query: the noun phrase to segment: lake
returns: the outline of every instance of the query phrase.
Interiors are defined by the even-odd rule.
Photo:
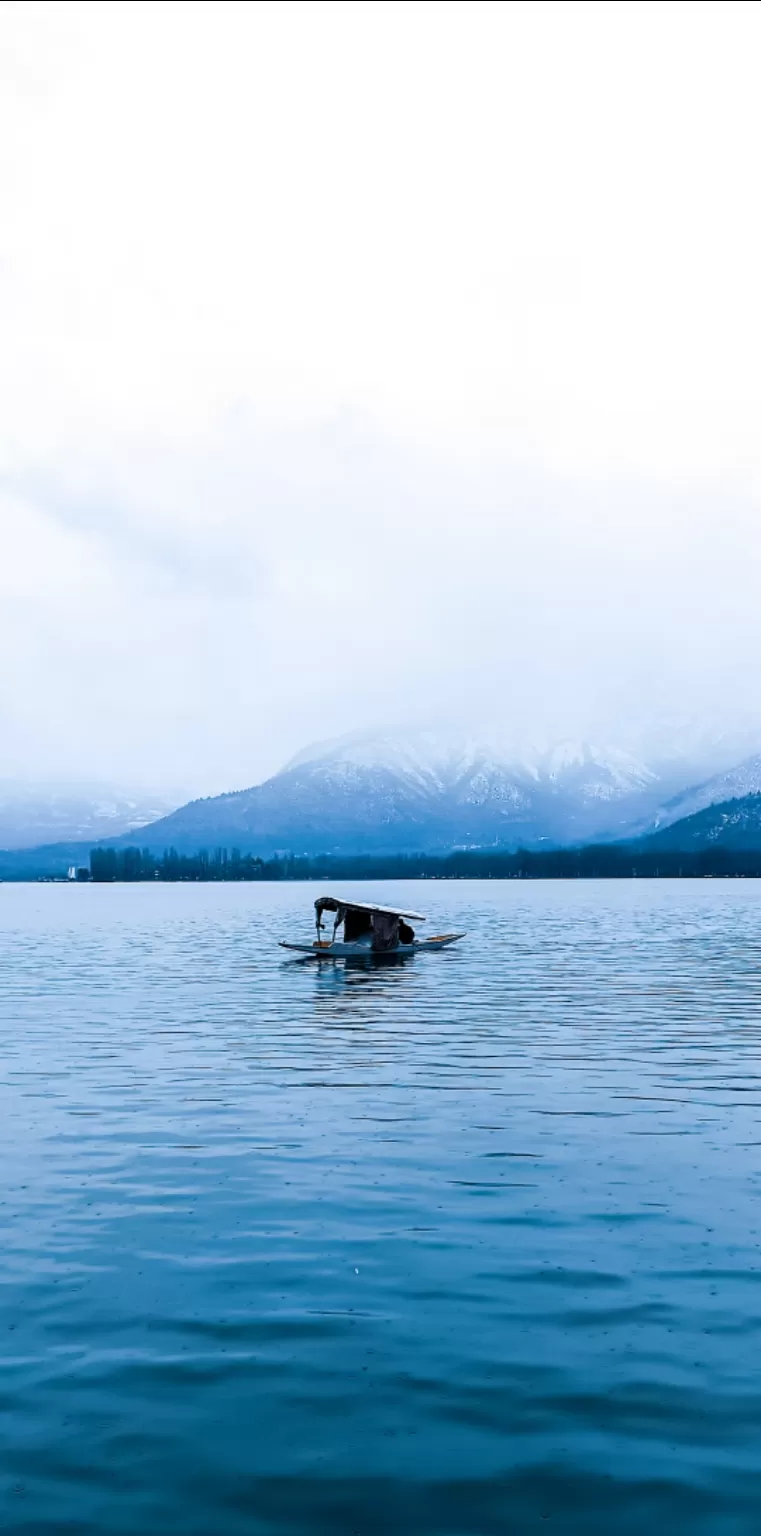
[[[357,898],[395,901],[430,914],[429,931],[467,927],[468,938],[450,951],[372,967],[290,960],[275,941],[310,934],[316,885],[0,885],[0,1410],[0,1530],[91,1536],[382,1536],[523,1536],[524,1532],[749,1536],[761,1528],[761,881],[443,882],[352,886]]]

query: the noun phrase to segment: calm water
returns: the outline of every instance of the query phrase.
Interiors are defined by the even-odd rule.
[[[661,1531],[736,1536],[761,1530],[761,883],[695,882],[440,884],[356,888],[360,896],[393,894],[472,934],[458,950],[371,969],[293,962],[273,942],[309,929],[315,886],[0,887],[0,1411],[0,1529],[17,1532],[160,1536],[377,1536],[383,1532],[477,1536],[551,1530],[588,1536]]]

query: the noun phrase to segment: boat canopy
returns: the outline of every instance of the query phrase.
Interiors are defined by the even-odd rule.
[[[315,908],[318,924],[322,913],[326,911],[331,912],[355,911],[388,916],[413,919],[417,921],[427,920],[420,914],[380,905],[360,902],[329,896],[322,896],[315,901]]]

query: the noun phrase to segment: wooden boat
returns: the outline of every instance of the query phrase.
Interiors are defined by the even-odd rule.
[[[311,945],[280,941],[280,946],[288,950],[318,959],[355,958],[375,959],[380,957],[415,954],[441,950],[465,936],[462,932],[445,933],[419,940],[409,925],[410,921],[426,921],[421,914],[324,895],[315,902],[317,938]],[[321,937],[323,929],[322,915],[327,911],[335,914],[331,936],[328,940]],[[344,931],[342,940],[337,935],[342,926]]]

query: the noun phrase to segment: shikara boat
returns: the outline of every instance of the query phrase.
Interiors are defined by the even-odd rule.
[[[420,914],[329,896],[321,896],[315,903],[317,938],[310,945],[279,941],[282,948],[318,959],[353,958],[373,958],[381,956],[415,954],[442,950],[466,935],[461,932],[447,933],[419,939],[410,925],[411,921],[422,922],[426,919]],[[324,926],[322,919],[325,912],[334,914],[331,938],[322,938]],[[338,936],[343,928],[343,937]]]

